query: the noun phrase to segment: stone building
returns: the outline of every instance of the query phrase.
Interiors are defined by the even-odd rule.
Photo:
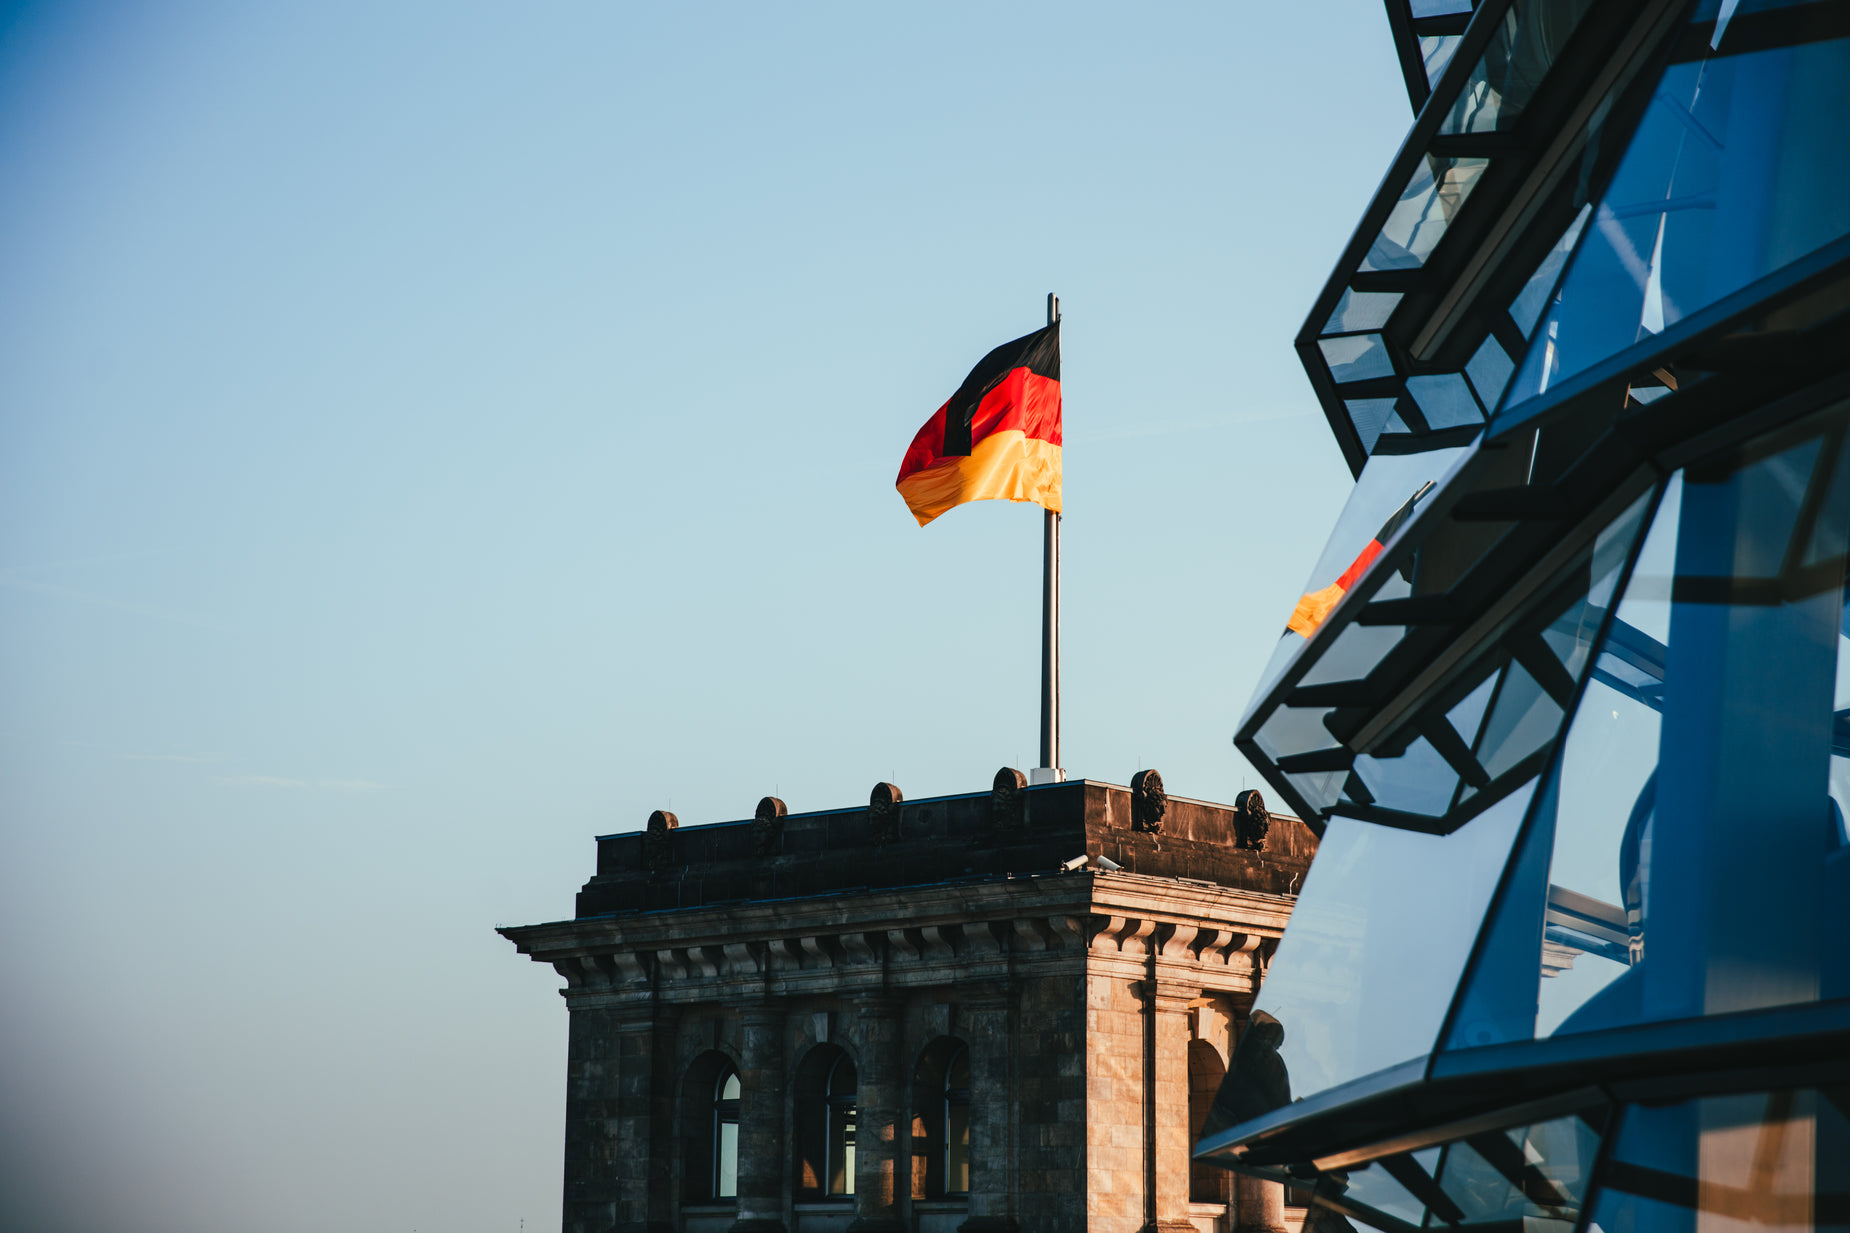
[[[766,797],[751,820],[686,828],[659,811],[643,831],[600,837],[596,875],[580,891],[575,919],[501,930],[525,954],[558,969],[570,1017],[563,1216],[567,1233],[648,1230],[679,1233],[861,1231],[1284,1231],[1288,1220],[1280,1187],[1191,1164],[1190,1153],[1317,843],[1297,818],[1268,814],[1256,792],[1237,808],[1166,796],[1156,772],[1142,772],[1134,789],[1085,780],[1026,787],[1020,772],[1004,769],[990,791],[905,802],[892,784],[877,784],[866,807],[787,815],[782,802]]]

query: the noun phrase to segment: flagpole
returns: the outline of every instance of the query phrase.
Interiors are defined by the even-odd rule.
[[[1060,514],[1044,510],[1043,602],[1040,765],[1034,778],[1037,782],[1057,782],[1065,778],[1060,765],[1059,626],[1060,567],[1059,544]],[[1058,296],[1050,292],[1047,297],[1047,325],[1052,326],[1060,317]]]

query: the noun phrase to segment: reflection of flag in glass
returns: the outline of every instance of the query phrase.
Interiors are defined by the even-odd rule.
[[[1003,499],[1036,503],[1057,514],[1061,511],[1062,418],[1059,327],[1056,323],[993,350],[973,369],[956,393],[920,429],[903,459],[896,486],[921,526],[957,505],[974,500]]]
[[[1295,632],[1309,639],[1341,599],[1380,554],[1385,544],[1411,515],[1417,502],[1434,487],[1429,480],[1387,519],[1375,536],[1363,548],[1354,561],[1332,585],[1302,596],[1287,624],[1287,633]]]

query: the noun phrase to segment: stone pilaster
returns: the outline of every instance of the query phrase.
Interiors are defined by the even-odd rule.
[[[1017,1226],[1011,1203],[1013,1161],[1011,1114],[1014,1103],[1011,1080],[1012,1039],[1009,1002],[1005,995],[964,1001],[959,1012],[971,1064],[971,1177],[967,1218],[959,1227],[959,1233],[1015,1233]]]
[[[784,1028],[786,1015],[781,1005],[773,1001],[745,1008],[742,1017],[741,1101],[738,1173],[738,1218],[731,1227],[731,1233],[785,1233],[785,1182],[788,1171],[784,1140],[786,1089]]]
[[[569,1005],[569,1017],[562,1228],[567,1233],[600,1233],[616,1223],[626,1186],[627,1162],[620,1139],[618,1113],[622,1080],[621,1039],[610,1011]]]
[[[671,1174],[669,1120],[666,1105],[670,1098],[674,1012],[649,1000],[621,1008],[611,1014],[620,1069],[612,1118],[617,1186],[613,1217],[608,1227],[620,1233],[667,1233],[671,1226],[670,1195]],[[587,1233],[598,1233],[594,1225]]]
[[[899,1205],[899,1147],[906,1101],[901,1069],[898,1001],[879,994],[859,999],[860,1063],[857,1073],[857,1105],[855,1191],[856,1218],[849,1226],[849,1233],[903,1233]]]
[[[1166,980],[1150,980],[1144,988],[1148,1021],[1145,1075],[1146,1130],[1149,1146],[1147,1185],[1149,1223],[1145,1227],[1153,1233],[1186,1233],[1195,1229],[1189,1218],[1191,1161],[1188,1119],[1188,1050],[1191,1037],[1188,1015],[1190,1002],[1199,995],[1200,989],[1178,985]]]

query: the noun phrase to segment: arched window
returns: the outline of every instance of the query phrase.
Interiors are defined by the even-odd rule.
[[[857,1073],[853,1060],[838,1046],[823,1044],[812,1049],[799,1065],[794,1085],[795,1103],[796,1188],[800,1199],[811,1201],[854,1195]]]
[[[738,1071],[728,1066],[720,1078],[713,1104],[713,1152],[715,1164],[712,1192],[715,1198],[737,1198],[738,1143],[741,1087]]]
[[[679,1124],[684,1147],[682,1192],[685,1199],[696,1203],[736,1199],[737,1188],[741,1079],[735,1064],[726,1054],[715,1050],[702,1053],[689,1065],[681,1083]]]
[[[1191,1156],[1225,1075],[1225,1066],[1217,1049],[1209,1041],[1194,1039],[1188,1045],[1189,1115],[1190,1152]],[[1214,1166],[1197,1162],[1191,1164],[1190,1183],[1190,1201],[1201,1203],[1225,1203],[1230,1201],[1231,1173]]]
[[[928,1044],[919,1057],[913,1074],[911,1144],[912,1198],[930,1200],[961,1197],[969,1192],[971,1181],[971,1124],[970,1055],[964,1041],[942,1036]]]

